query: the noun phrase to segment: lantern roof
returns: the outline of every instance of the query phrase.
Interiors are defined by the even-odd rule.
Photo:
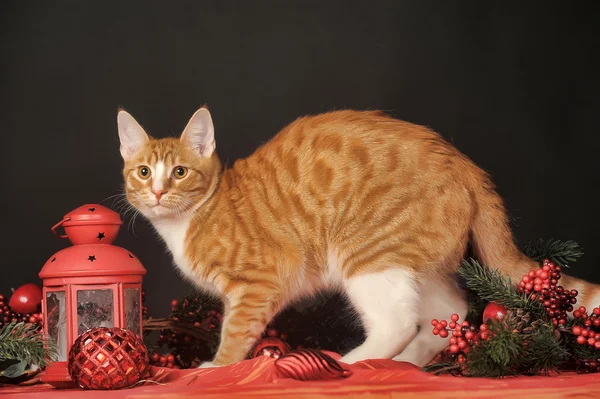
[[[141,262],[130,252],[123,248],[114,245],[98,244],[89,244],[87,245],[75,245],[64,249],[58,252],[48,259],[39,274],[40,279],[71,277],[116,276],[129,275],[145,275],[146,271]]]

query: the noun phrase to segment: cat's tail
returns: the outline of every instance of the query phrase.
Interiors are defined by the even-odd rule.
[[[496,269],[509,276],[514,284],[518,284],[523,276],[532,270],[538,268],[539,264],[522,253],[516,246],[502,198],[498,194],[490,179],[486,177],[484,185],[476,189],[475,196],[475,213],[471,227],[472,245],[475,255],[482,264]],[[559,284],[566,289],[578,289],[578,305],[583,305],[590,311],[595,307],[600,306],[600,286],[569,276],[565,275],[563,271]]]

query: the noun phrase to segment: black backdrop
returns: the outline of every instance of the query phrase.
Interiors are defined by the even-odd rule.
[[[434,128],[493,175],[513,219],[515,234],[520,244],[539,237],[578,240],[587,252],[571,273],[600,283],[599,263],[596,153],[600,145],[596,115],[600,103],[597,52],[600,47],[597,2],[540,2],[312,1],[80,1],[32,2],[0,1],[0,158],[2,223],[0,293],[30,281],[39,282],[37,275],[45,260],[68,243],[53,237],[49,228],[71,209],[90,202],[100,202],[119,191],[121,182],[116,120],[117,106],[126,107],[154,136],[178,135],[195,109],[207,102],[215,120],[218,152],[228,164],[246,156],[296,116],[342,108],[383,109],[402,119]],[[180,297],[185,285],[171,266],[170,258],[147,224],[138,218],[134,228],[123,228],[116,243],[137,254],[148,270],[145,286],[151,314],[158,316],[168,313],[170,299]]]

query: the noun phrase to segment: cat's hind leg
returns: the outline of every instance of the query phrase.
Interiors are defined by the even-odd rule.
[[[340,360],[346,363],[352,363],[363,360],[372,359],[391,358],[401,352],[417,333],[419,298],[418,286],[411,271],[398,267],[376,272],[355,275],[344,281],[345,292],[359,315],[366,331],[367,338],[362,344],[345,355]]]
[[[443,338],[433,335],[432,331],[431,320],[436,319],[440,320],[444,319],[449,321],[450,316],[454,313],[458,314],[461,322],[467,314],[468,307],[464,294],[454,281],[450,280],[445,281],[433,279],[419,285],[420,296],[421,300],[419,310],[418,309],[420,330],[415,337],[401,353],[394,358],[394,360],[409,362],[419,367],[425,366],[432,360],[444,349],[449,345],[449,338]]]

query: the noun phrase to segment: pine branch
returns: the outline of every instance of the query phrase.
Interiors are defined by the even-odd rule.
[[[545,318],[547,314],[543,306],[538,302],[519,294],[513,285],[509,277],[503,275],[497,270],[493,270],[483,266],[475,260],[472,259],[463,261],[459,269],[459,273],[464,280],[468,288],[476,292],[480,298],[490,302],[494,302],[509,309],[522,309],[526,312],[531,313],[536,319]]]
[[[540,239],[529,243],[524,248],[524,253],[529,257],[537,261],[542,261],[545,259],[549,259],[556,264],[562,267],[568,267],[568,264],[574,262],[583,255],[583,251],[577,242],[571,240],[567,241],[563,241],[551,239],[546,240]]]
[[[34,364],[44,368],[48,361],[56,360],[58,354],[58,350],[55,344],[47,340],[34,324],[19,322],[20,323],[13,322],[4,326],[0,331],[0,361],[9,360],[17,360],[24,361],[28,364]]]
[[[522,356],[522,361],[520,367],[526,374],[537,375],[541,373],[546,375],[555,370],[568,359],[568,355],[567,348],[557,337],[551,326],[547,324],[541,324],[529,337]]]

